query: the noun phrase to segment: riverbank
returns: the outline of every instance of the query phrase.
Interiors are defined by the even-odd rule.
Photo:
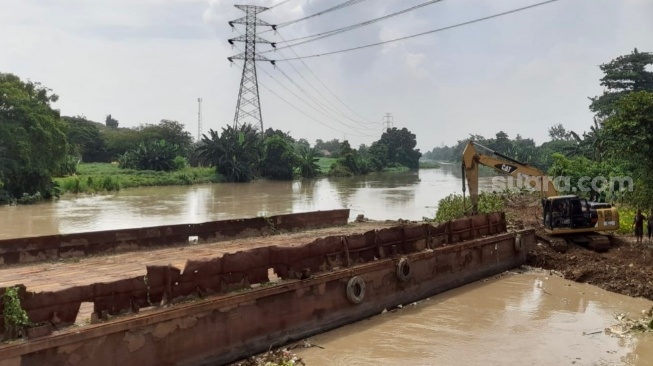
[[[610,250],[604,253],[598,253],[571,243],[568,250],[564,253],[555,252],[549,245],[542,243],[528,254],[528,265],[552,271],[566,279],[581,283],[591,284],[612,292],[634,297],[642,297],[653,301],[653,242],[646,241],[642,244],[637,244],[633,235],[629,232],[631,219],[627,215],[630,209],[625,207],[620,209],[621,233],[612,235],[611,246]],[[516,229],[525,228],[533,228],[537,231],[543,233],[543,228],[537,217],[539,206],[539,200],[530,195],[515,195],[506,198],[505,213],[510,226]]]
[[[186,185],[224,182],[224,177],[217,175],[214,168],[206,167],[187,167],[177,171],[166,172],[145,170],[123,169],[114,164],[102,163],[87,163],[78,165],[76,176],[54,178],[54,182],[58,183],[63,193],[109,192],[127,188],[149,186]]]

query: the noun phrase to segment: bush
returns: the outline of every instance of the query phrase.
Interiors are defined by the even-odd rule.
[[[435,216],[435,222],[443,222],[460,218],[465,216],[465,213],[470,211],[471,207],[471,202],[468,196],[466,198],[464,208],[463,205],[463,196],[459,194],[452,194],[438,201],[438,209]],[[501,195],[494,193],[480,193],[479,196],[478,210],[480,214],[502,211],[505,206],[505,202]]]
[[[173,164],[174,170],[181,170],[187,167],[188,166],[188,162],[187,159],[181,156],[176,156],[173,161]]]
[[[619,218],[619,224],[620,226],[617,232],[621,234],[634,234],[634,228],[631,226],[634,221],[636,210],[635,208],[628,206],[618,206]]]

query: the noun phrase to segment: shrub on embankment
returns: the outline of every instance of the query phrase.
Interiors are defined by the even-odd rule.
[[[465,216],[465,214],[470,212],[471,206],[471,202],[468,195],[463,201],[463,195],[459,194],[450,194],[450,195],[442,199],[438,202],[438,208],[435,217],[432,221],[439,222],[443,222],[460,218]],[[502,211],[505,206],[505,200],[504,196],[498,193],[479,193],[478,212],[481,213],[488,213]],[[427,217],[425,220],[429,220]]]
[[[202,167],[187,167],[177,171],[170,172],[146,170],[120,169],[117,165],[105,163],[79,164],[77,175],[54,179],[60,185],[62,192],[76,193],[114,191],[124,188],[147,186],[183,185],[224,182],[223,178],[215,173],[214,168]]]

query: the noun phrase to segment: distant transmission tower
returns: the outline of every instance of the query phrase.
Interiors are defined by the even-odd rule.
[[[244,123],[250,123],[255,126],[258,126],[263,133],[263,122],[260,104],[256,67],[255,61],[270,61],[274,66],[274,61],[268,59],[256,53],[256,43],[267,43],[275,47],[275,43],[264,40],[256,35],[257,30],[257,26],[271,26],[275,31],[277,27],[257,18],[257,14],[269,9],[265,7],[248,5],[234,5],[239,9],[245,12],[246,16],[228,23],[233,29],[235,24],[244,24],[246,28],[246,34],[228,40],[232,45],[236,42],[245,42],[245,52],[228,58],[231,63],[235,59],[243,59],[244,63],[239,94],[234,120],[234,126],[235,128]]]
[[[388,129],[393,127],[393,115],[392,117],[391,113],[386,113],[386,114],[383,119],[384,119],[383,124],[383,131],[385,131]]]
[[[199,98],[197,99],[198,103],[198,134],[197,141],[199,141],[201,140],[202,132],[202,98]]]

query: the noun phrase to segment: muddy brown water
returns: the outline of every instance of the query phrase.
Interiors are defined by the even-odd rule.
[[[401,365],[628,365],[653,365],[653,333],[619,337],[606,334],[603,329],[616,324],[615,314],[621,313],[638,318],[643,310],[652,308],[653,302],[611,293],[590,285],[572,282],[538,271],[489,279],[458,288],[412,305],[310,338],[310,342],[325,348],[302,348],[294,350],[309,366]]]
[[[325,347],[298,350],[309,366],[330,365],[555,365],[653,365],[653,335],[618,338],[600,332],[606,327],[616,323],[613,316],[617,311],[635,315],[653,305],[650,301],[613,294],[592,286],[570,282],[541,273],[511,275],[474,283],[404,308],[314,337],[310,341]],[[434,214],[438,200],[452,193],[461,193],[460,168],[456,165],[437,169],[349,178],[328,178],[290,182],[258,182],[247,184],[223,184],[126,189],[111,195],[67,195],[58,201],[30,206],[0,207],[0,238],[6,238],[184,223],[343,208],[351,208],[351,217],[361,214],[373,219],[420,219]],[[482,178],[482,190],[491,188],[491,177]]]
[[[460,166],[446,165],[440,169],[378,174],[348,178],[326,178],[288,182],[264,181],[242,184],[216,184],[185,186],[148,187],[125,189],[114,194],[94,195],[65,195],[57,201],[28,206],[0,206],[0,239],[7,238],[132,228],[139,227],[202,222],[218,220],[333,209],[350,208],[352,220],[360,213],[371,219],[402,219],[419,220],[424,216],[433,217],[438,200],[450,194],[462,192]],[[483,188],[491,187],[491,177],[481,178]]]

